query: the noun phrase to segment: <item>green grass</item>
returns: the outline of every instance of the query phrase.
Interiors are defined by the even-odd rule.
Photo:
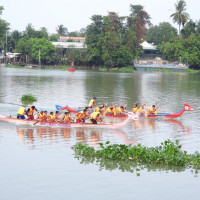
[[[26,66],[13,65],[6,64],[5,67],[12,68],[24,68]]]

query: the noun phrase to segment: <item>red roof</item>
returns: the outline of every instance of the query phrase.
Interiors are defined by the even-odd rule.
[[[61,41],[62,40],[66,40],[70,39],[75,40],[85,40],[85,37],[72,37],[60,36]]]

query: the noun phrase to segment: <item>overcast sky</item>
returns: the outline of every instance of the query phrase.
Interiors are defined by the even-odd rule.
[[[157,25],[161,22],[165,21],[173,23],[171,18],[170,20],[170,16],[175,10],[174,4],[178,1],[176,0],[109,0],[0,0],[0,6],[4,7],[3,15],[1,17],[10,23],[11,31],[16,30],[20,31],[24,31],[27,25],[31,23],[35,29],[40,30],[38,29],[42,27],[46,27],[49,33],[56,33],[56,27],[61,24],[68,28],[68,32],[78,31],[82,28],[86,28],[91,22],[90,17],[97,14],[105,16],[109,12],[115,12],[119,14],[119,16],[126,16],[130,14],[130,4],[136,5],[138,4],[142,5],[149,14],[151,18],[151,22],[153,25]],[[190,14],[190,18],[195,21],[200,19],[200,0],[185,0],[187,7],[187,12]],[[173,25],[177,27],[174,23]]]

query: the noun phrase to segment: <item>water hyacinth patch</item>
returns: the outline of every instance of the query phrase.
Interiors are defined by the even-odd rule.
[[[152,147],[145,147],[140,144],[136,146],[130,146],[115,144],[111,145],[108,141],[105,145],[100,143],[101,150],[95,150],[94,147],[90,147],[86,144],[81,143],[77,143],[73,148],[76,154],[81,156],[88,157],[94,157],[98,159],[122,160],[125,161],[133,161],[140,164],[154,164],[171,166],[175,166],[192,167],[200,170],[200,155],[197,151],[195,154],[189,154],[185,151],[181,151],[181,145],[179,145],[179,141],[173,142],[169,140],[163,142],[160,146]]]
[[[22,96],[21,99],[22,104],[26,105],[31,104],[32,104],[32,103],[37,101],[37,98],[32,94],[26,94]]]

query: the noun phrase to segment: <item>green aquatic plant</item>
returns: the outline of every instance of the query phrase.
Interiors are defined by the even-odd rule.
[[[32,94],[26,94],[22,96],[21,99],[22,104],[26,105],[31,104],[32,104],[32,103],[37,101],[37,98]]]
[[[189,154],[185,151],[181,151],[182,146],[179,145],[179,141],[173,142],[168,140],[164,142],[159,146],[153,147],[145,147],[140,144],[136,146],[130,146],[115,144],[111,145],[107,141],[106,144],[100,143],[101,150],[95,150],[94,147],[89,147],[87,144],[77,143],[73,148],[76,154],[76,155],[80,155],[86,157],[94,157],[98,159],[122,160],[125,161],[133,161],[139,164],[153,164],[160,165],[175,166],[192,167],[200,169],[200,155],[197,151],[195,154]]]

